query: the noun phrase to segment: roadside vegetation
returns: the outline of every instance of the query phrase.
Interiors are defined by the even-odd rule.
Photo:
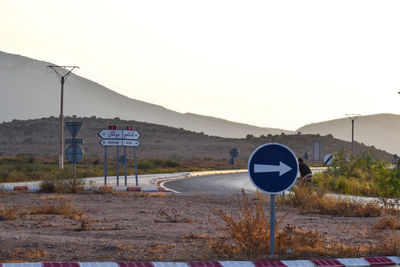
[[[313,178],[313,185],[321,189],[343,194],[346,194],[362,196],[369,196],[385,198],[396,198],[400,197],[400,166],[398,165],[393,168],[389,168],[389,165],[383,162],[375,159],[370,154],[366,154],[358,158],[346,158],[345,153],[339,153],[332,165],[327,171],[315,174]]]
[[[317,231],[303,230],[292,224],[283,224],[290,211],[286,212],[282,217],[276,218],[275,241],[276,254],[280,259],[317,258],[359,257],[377,255],[400,255],[400,235],[391,231],[400,229],[398,221],[399,217],[398,211],[390,209],[380,208],[375,204],[363,204],[330,198],[323,193],[311,188],[297,187],[291,194],[278,201],[278,207],[287,206],[292,206],[307,213],[329,214],[334,216],[359,217],[376,217],[386,214],[374,226],[374,228],[367,232],[371,239],[379,241],[375,243],[370,242],[353,244],[349,242],[331,242],[329,237]],[[228,213],[222,210],[211,210],[220,220],[210,222],[217,226],[222,231],[220,235],[210,239],[208,245],[209,252],[219,259],[227,259],[238,260],[251,258],[256,259],[263,259],[270,253],[270,231],[268,203],[258,192],[255,198],[251,200],[242,190],[242,194],[237,197],[237,205],[239,209],[237,213]]]
[[[0,157],[0,183],[42,180],[63,179],[71,179],[73,176],[73,171],[72,164],[65,164],[64,170],[60,172],[57,158],[46,158],[38,157],[28,154],[24,154],[13,157]],[[152,158],[150,159],[138,160],[137,165],[139,174],[163,173],[176,172],[197,171],[221,169],[231,169],[232,167],[227,160],[198,159],[196,160],[177,160]],[[79,178],[104,176],[104,161],[97,159],[83,159],[77,166],[77,177]],[[108,171],[108,175],[116,175],[116,166],[115,159],[109,159],[107,167]],[[129,175],[134,175],[133,160],[130,160],[128,168]],[[235,168],[246,168],[246,162],[239,162],[235,164]],[[119,170],[122,176],[124,170],[123,165],[120,165]]]

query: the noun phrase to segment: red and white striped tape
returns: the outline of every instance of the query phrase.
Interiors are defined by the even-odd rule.
[[[89,186],[88,186],[81,187],[82,190],[91,191],[99,190],[108,191],[112,190],[115,191],[139,192],[164,192],[168,191],[164,188],[160,187],[142,187],[120,186]],[[7,191],[19,191],[36,192],[40,190],[40,188],[38,185],[26,186],[3,185],[0,189]]]
[[[391,256],[389,257],[377,257],[357,258],[337,259],[315,260],[295,260],[273,261],[228,261],[182,262],[55,262],[33,263],[0,263],[0,267],[351,267],[384,266],[396,266],[400,265],[400,258],[396,256]]]

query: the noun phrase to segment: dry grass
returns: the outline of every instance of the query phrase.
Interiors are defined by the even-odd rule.
[[[288,197],[284,202],[297,208],[300,208],[310,213],[325,214],[338,216],[353,217],[376,217],[381,215],[381,207],[376,203],[370,203],[364,204],[353,201],[348,201],[326,196],[324,192],[321,192],[313,188],[307,187],[295,187],[293,190],[293,194]]]
[[[135,251],[134,247],[132,245],[128,245],[118,244],[116,246],[120,251],[130,253],[134,253]]]
[[[181,216],[176,209],[172,208],[170,212],[167,212],[163,210],[159,209],[157,215],[158,218],[162,218],[160,219],[153,220],[155,221],[153,222],[160,223],[192,223],[192,221],[186,218],[182,218]]]
[[[384,235],[379,242],[379,245],[374,246],[374,250],[378,255],[387,256],[400,255],[400,234],[398,233],[390,233]]]
[[[16,219],[17,215],[15,208],[6,207],[2,204],[0,204],[0,221],[8,220],[12,220]]]
[[[266,213],[265,201],[259,195],[253,202],[249,200],[246,194],[242,190],[242,195],[238,197],[239,212],[236,214],[230,214],[220,210],[213,210],[214,214],[221,219],[224,224],[217,223],[212,221],[218,228],[222,229],[223,235],[215,238],[209,241],[209,251],[215,255],[220,259],[248,259],[249,257],[253,259],[264,259],[270,250],[270,230],[269,217]],[[288,225],[279,232],[279,227],[286,214],[276,223],[275,236],[275,246],[277,255],[288,259],[292,258],[335,257],[356,257],[372,251],[370,245],[347,245],[339,243],[330,243],[322,233],[311,231],[304,231],[292,225]]]
[[[199,239],[211,239],[216,238],[210,235],[205,234],[201,234],[189,233],[190,234],[186,234],[182,236],[182,238],[187,239],[194,239],[192,240]]]
[[[80,209],[76,207],[75,203],[71,200],[63,200],[65,199],[58,201],[54,201],[48,204],[43,205],[36,207],[30,209],[30,214],[35,214],[33,215],[42,214],[47,214],[62,215],[69,218],[74,219],[79,219],[80,217],[83,213]]]
[[[44,193],[80,193],[84,192],[83,185],[83,181],[78,179],[79,180],[73,180],[53,179],[47,179],[49,180],[45,180],[40,183],[40,188],[39,192]]]
[[[240,210],[238,214],[229,214],[221,210],[212,210],[213,213],[221,219],[225,224],[225,226],[213,221],[210,222],[214,224],[225,233],[226,239],[219,239],[210,242],[210,248],[216,255],[243,255],[254,256],[262,254],[269,250],[269,218],[266,214],[262,199],[260,197],[254,206],[242,189],[242,195],[237,197],[238,205]]]
[[[390,216],[382,218],[376,225],[375,223],[374,227],[375,229],[384,230],[400,230],[400,224],[399,217]]]
[[[42,195],[38,198],[41,200],[60,200],[71,199],[71,197],[70,196],[54,194],[55,195]]]
[[[28,249],[18,249],[14,250],[11,254],[11,256],[13,259],[18,258],[23,258],[29,260],[42,260],[49,257],[50,255],[50,253],[48,251],[44,250],[40,250],[39,248],[33,249],[34,248],[30,248]],[[15,262],[17,261],[12,261]]]

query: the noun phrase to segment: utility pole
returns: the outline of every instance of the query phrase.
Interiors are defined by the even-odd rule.
[[[63,108],[64,88],[64,84],[66,80],[71,73],[75,68],[80,68],[77,66],[66,66],[48,65],[49,68],[53,69],[59,79],[61,83],[61,93],[60,114],[60,128],[61,132],[60,137],[59,168],[63,170],[64,164],[64,121]],[[67,73],[63,75],[60,72],[61,69],[67,71]]]
[[[354,123],[355,119],[356,119],[360,116],[362,115],[360,114],[346,114],[346,115],[350,120],[351,118],[352,126],[352,152],[351,154],[354,158]]]

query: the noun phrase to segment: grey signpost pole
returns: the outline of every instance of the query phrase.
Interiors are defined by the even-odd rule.
[[[75,137],[73,137],[73,141],[74,139],[73,144],[74,142],[73,147],[73,172],[74,178],[73,182],[75,186],[76,182],[77,175],[76,170],[76,148]]]
[[[347,117],[351,120],[352,124],[352,133],[351,144],[352,150],[351,154],[354,158],[354,121],[360,116],[362,115],[360,114],[346,114]]]
[[[116,164],[117,164],[116,168],[116,172],[117,186],[119,186],[119,146],[116,147],[117,151],[117,160]]]
[[[124,165],[125,181],[125,186],[127,186],[127,163],[126,150],[126,146],[124,146]]]
[[[104,185],[107,185],[107,146],[104,146],[105,155],[104,168]]]
[[[136,153],[136,149],[135,147],[133,148],[134,152],[134,164],[135,172],[136,186],[138,186],[138,177],[137,168]]]
[[[272,257],[275,253],[275,194],[271,194],[270,197],[270,254]]]

